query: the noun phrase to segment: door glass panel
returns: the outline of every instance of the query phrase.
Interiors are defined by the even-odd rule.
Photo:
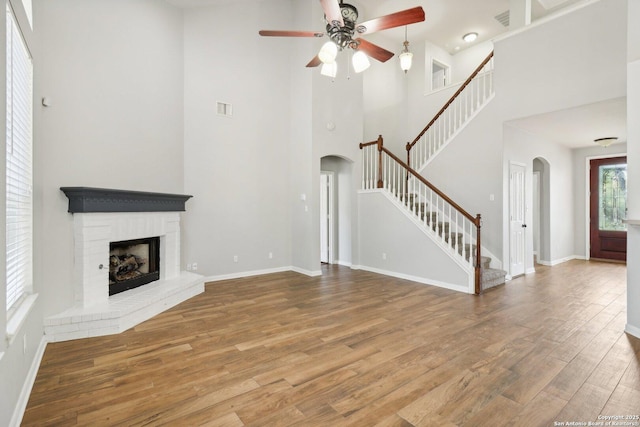
[[[627,197],[627,164],[616,164],[614,165],[603,165],[599,166],[599,229],[605,231],[626,231],[626,227],[627,209],[626,203]]]

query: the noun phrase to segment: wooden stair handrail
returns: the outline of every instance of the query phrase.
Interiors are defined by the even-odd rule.
[[[376,141],[358,144],[361,150],[366,147],[377,145],[378,157],[378,175],[377,188],[383,188],[384,184],[382,177],[382,153],[384,152],[400,165],[405,168],[406,171],[428,187],[476,226],[476,262],[474,268],[474,292],[477,296],[482,292],[481,285],[481,215],[478,214],[474,217],[442,192],[416,171],[383,146],[383,139],[381,134]]]
[[[388,155],[408,171],[412,175],[417,179],[427,186],[450,205],[473,223],[478,227],[480,224],[479,214],[475,217],[460,206],[416,171],[409,166],[401,160],[386,148],[382,147],[382,151]]]
[[[494,54],[493,50],[478,67],[474,71],[447,102],[427,125],[418,135],[414,140],[406,145],[406,150],[409,152],[411,149],[420,139],[436,121],[444,112],[449,106],[460,94],[480,72],[485,65],[490,61]]]

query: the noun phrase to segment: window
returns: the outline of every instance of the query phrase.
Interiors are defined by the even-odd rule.
[[[13,14],[7,4],[6,89],[6,255],[6,270],[7,288],[6,309],[11,310],[32,287],[32,108],[32,94],[33,70],[31,58]]]
[[[449,84],[449,66],[434,59],[432,61],[431,73],[432,79],[432,90],[437,90],[443,88]]]

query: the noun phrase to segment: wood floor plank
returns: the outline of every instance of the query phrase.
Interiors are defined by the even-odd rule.
[[[22,421],[23,426],[171,426],[175,425],[248,426],[490,426],[547,426],[570,417],[631,413],[640,401],[640,340],[624,333],[626,269],[624,265],[573,260],[554,267],[536,266],[536,273],[515,279],[478,297],[340,266],[323,266],[323,276],[309,277],[289,271],[207,284],[205,292],[119,335],[48,344]]]

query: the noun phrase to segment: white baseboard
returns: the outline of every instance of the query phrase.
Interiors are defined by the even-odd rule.
[[[295,267],[294,268],[293,266],[289,268],[290,270],[311,277],[315,277],[323,275],[321,270],[313,271],[312,271]]]
[[[435,286],[455,291],[466,293],[473,293],[469,291],[468,287],[462,286],[425,278],[395,272],[371,267],[363,266],[358,266],[357,270],[358,269],[388,276],[411,281],[427,285]]]
[[[538,263],[542,265],[549,266],[553,266],[566,262],[576,259],[581,260],[583,260],[587,259],[583,256],[576,255],[572,255],[567,257],[556,260],[551,261],[539,260]]]
[[[47,342],[44,336],[43,336],[36,351],[35,355],[22,388],[18,401],[16,404],[9,426],[12,427],[19,427],[22,421],[34,383],[43,357],[46,348]]]
[[[352,266],[351,262],[336,260],[334,263],[339,265],[352,268]]]
[[[322,273],[320,270],[316,271],[311,271],[291,266],[285,266],[271,269],[257,270],[211,276],[205,277],[205,283],[242,278],[251,277],[261,275],[284,272],[288,271],[292,271],[312,277],[320,276]]]
[[[640,339],[640,327],[638,327],[631,325],[627,323],[625,327],[625,332],[639,339]]]

